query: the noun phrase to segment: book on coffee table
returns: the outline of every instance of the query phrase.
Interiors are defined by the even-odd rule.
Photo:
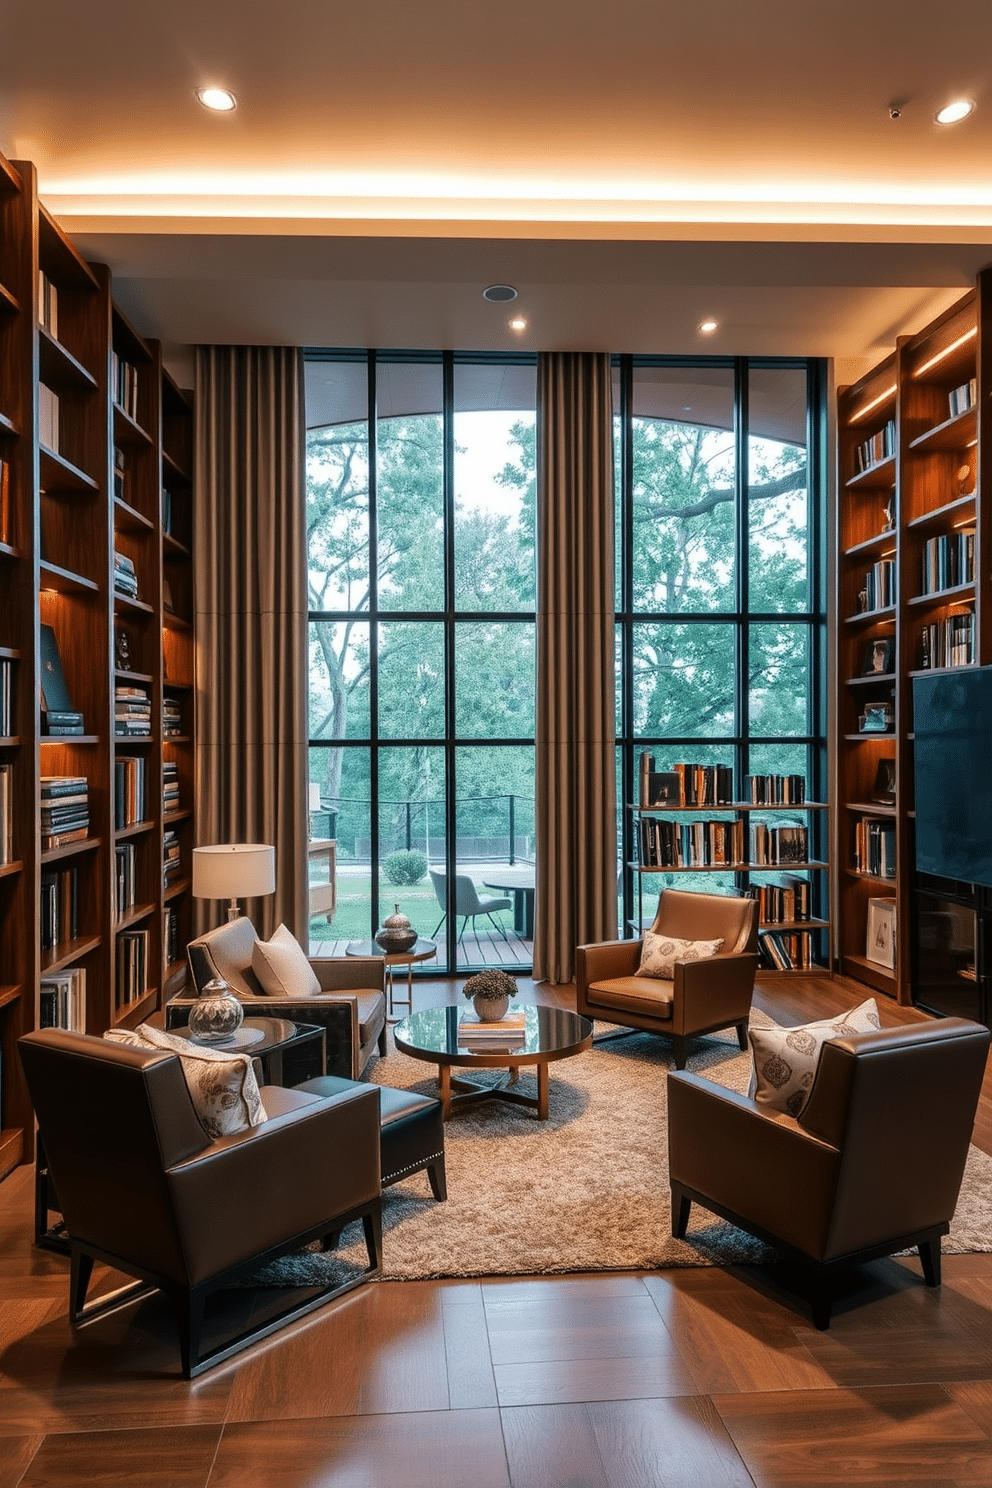
[[[526,1014],[522,1011],[495,1021],[483,1021],[473,1014],[464,1014],[459,1023],[459,1040],[471,1044],[490,1043],[503,1045],[525,1041],[527,1035]]]

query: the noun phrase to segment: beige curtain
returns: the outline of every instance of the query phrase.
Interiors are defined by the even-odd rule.
[[[534,978],[560,984],[573,979],[576,945],[617,938],[617,880],[614,682],[614,514],[611,368],[608,354],[550,353],[539,356],[537,403],[538,457],[538,637],[536,749],[536,905]]]
[[[282,921],[307,945],[306,826],[307,758],[306,624],[303,363],[300,350],[278,347],[209,346],[196,350],[194,603],[196,654],[196,842],[266,842],[276,849],[276,894],[241,905],[265,937]],[[208,927],[208,905],[196,909],[197,933]]]

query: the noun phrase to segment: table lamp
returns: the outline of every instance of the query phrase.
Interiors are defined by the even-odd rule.
[[[192,856],[192,893],[194,897],[213,900],[225,899],[229,901],[227,915],[229,921],[240,917],[238,899],[272,894],[275,890],[274,849],[271,845],[238,843],[216,845],[194,848]]]

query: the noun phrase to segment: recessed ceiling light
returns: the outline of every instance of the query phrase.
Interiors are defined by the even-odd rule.
[[[960,99],[947,104],[935,114],[935,121],[939,124],[951,124],[961,121],[974,111],[975,105],[972,100]]]
[[[507,284],[495,284],[483,289],[483,298],[492,303],[505,303],[515,300],[519,294],[516,288]]]
[[[521,317],[518,317],[511,320],[509,323],[510,328],[517,331],[521,331],[525,329],[527,325],[527,320]]]
[[[707,319],[700,323],[698,329],[703,334],[709,335],[716,331],[718,324],[715,320]]]
[[[226,112],[235,110],[237,102],[235,96],[229,90],[215,86],[208,86],[196,89],[196,96],[201,104],[206,108],[213,111]]]

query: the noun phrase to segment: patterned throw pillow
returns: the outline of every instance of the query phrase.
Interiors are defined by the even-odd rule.
[[[261,1125],[268,1119],[259,1094],[251,1056],[242,1054],[225,1053],[194,1044],[173,1034],[143,1024],[134,1030],[109,1030],[103,1037],[143,1048],[152,1047],[176,1053],[179,1057],[194,1109],[208,1136],[214,1139]]]
[[[830,1039],[879,1029],[880,1021],[875,1000],[870,998],[858,1006],[834,1018],[796,1027],[749,1027],[753,1066],[750,1096],[758,1103],[798,1118],[808,1100],[823,1044]]]
[[[692,941],[674,938],[646,931],[643,938],[641,959],[637,974],[666,980],[673,980],[675,961],[696,960],[714,956],[724,943],[722,938],[709,941]]]
[[[319,995],[321,990],[319,982],[300,944],[284,924],[280,924],[269,942],[256,941],[252,949],[252,968],[264,992],[269,995],[305,998]]]

